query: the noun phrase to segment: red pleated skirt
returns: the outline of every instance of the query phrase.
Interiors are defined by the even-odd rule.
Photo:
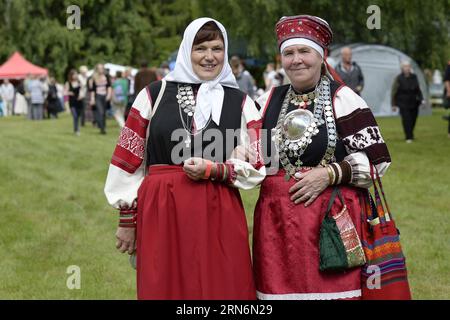
[[[194,181],[188,178],[180,166],[151,166],[138,192],[137,245],[137,291],[138,299],[187,299],[191,300],[204,299],[230,299],[247,300],[256,298],[251,262],[247,225],[243,205],[238,191],[221,183],[216,183],[209,181]]]
[[[320,300],[337,299],[353,299],[361,296],[361,268],[355,268],[340,272],[332,273],[319,271],[319,240],[320,228],[332,191],[332,187],[327,188],[312,204],[305,208],[303,203],[296,205],[290,199],[289,189],[295,182],[292,178],[288,183],[282,179],[285,171],[281,170],[278,175],[267,176],[262,185],[259,199],[255,209],[253,237],[253,257],[255,280],[258,299]],[[360,190],[356,188],[345,186],[340,186],[341,192],[348,209],[359,235],[361,235],[361,219]],[[342,209],[340,202],[337,198],[332,208],[333,213]]]

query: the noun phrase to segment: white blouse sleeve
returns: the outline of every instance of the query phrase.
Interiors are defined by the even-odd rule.
[[[351,180],[349,184],[357,187],[366,188],[370,188],[372,185],[372,180],[370,174],[370,163],[366,153],[362,152],[356,152],[350,154],[343,159],[350,164],[351,170]],[[391,162],[383,162],[375,166],[376,167],[381,178],[384,175],[388,168]]]
[[[260,115],[253,100],[248,95],[243,105],[240,135],[241,144],[235,150],[230,158],[226,163],[230,171],[230,175],[228,179],[230,185],[245,190],[250,189],[260,184],[265,177],[266,173],[261,154],[261,131],[262,123]]]
[[[372,180],[370,174],[370,164],[375,166],[380,176],[385,174],[391,162],[389,151],[374,116],[366,102],[360,96],[353,92],[350,88],[343,86],[336,94],[333,104],[336,115],[336,123],[340,138],[343,142],[348,155],[343,159],[350,164],[351,170],[351,177],[350,184],[358,187],[369,188],[372,184]]]
[[[104,190],[107,199],[110,205],[117,209],[132,209],[136,207],[137,192],[143,180],[145,172],[144,167],[145,149],[147,138],[147,130],[150,121],[152,105],[151,98],[147,88],[144,88],[137,96],[130,110],[125,126],[123,127],[112,157],[108,172]]]

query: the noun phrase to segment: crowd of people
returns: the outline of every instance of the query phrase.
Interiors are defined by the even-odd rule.
[[[57,119],[60,112],[70,112],[73,118],[73,131],[75,135],[80,135],[80,127],[84,127],[86,123],[90,123],[94,126],[99,128],[101,134],[106,134],[106,117],[115,118],[120,128],[124,126],[128,111],[135,98],[134,93],[139,91],[148,84],[161,78],[168,73],[168,67],[166,63],[159,68],[149,68],[147,61],[142,61],[140,70],[133,76],[131,66],[123,71],[118,71],[112,74],[101,64],[96,65],[93,72],[89,72],[88,67],[83,65],[76,69],[69,70],[67,77],[63,83],[58,83],[53,76],[28,75],[24,80],[15,80],[13,85],[9,79],[5,79],[0,86],[0,117],[4,117],[24,115],[31,120]]]
[[[148,63],[143,61],[137,74],[133,75],[131,68],[127,68],[123,71],[118,71],[112,74],[101,64],[96,65],[92,74],[88,77],[89,69],[85,66],[80,66],[78,70],[71,69],[64,84],[57,83],[54,77],[30,75],[25,79],[13,84],[6,78],[0,86],[0,116],[25,115],[32,120],[58,118],[58,112],[70,111],[73,117],[73,130],[75,135],[80,135],[80,129],[87,121],[99,128],[101,134],[106,134],[106,118],[115,118],[120,128],[124,126],[127,115],[137,93],[148,84],[161,79],[170,72],[168,63],[164,63],[158,68],[149,68]],[[391,92],[392,97],[391,102],[393,112],[399,112],[401,118],[406,143],[414,142],[414,130],[419,112],[419,107],[425,103],[417,77],[412,70],[410,62],[405,60],[401,64],[401,72],[393,81]],[[255,100],[273,88],[290,83],[290,79],[281,65],[279,55],[275,63],[268,62],[262,76],[263,84],[260,88],[251,73],[246,67],[244,60],[237,56],[232,56],[229,61],[232,72],[240,89],[251,98]],[[335,67],[335,71],[340,81],[348,86],[360,96],[364,88],[364,77],[362,69],[352,58],[352,49],[344,46],[341,50],[341,60]],[[444,93],[444,107],[448,104],[447,99],[447,89]],[[450,137],[450,119],[449,121],[449,139]]]

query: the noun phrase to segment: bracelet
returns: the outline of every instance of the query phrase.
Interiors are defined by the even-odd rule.
[[[332,169],[333,175],[333,185],[334,185],[338,184],[339,178],[339,171],[337,167],[338,167],[337,163],[331,163],[330,166],[331,171]]]
[[[208,160],[205,161],[207,161],[206,168],[203,178],[204,179],[209,179],[210,177],[212,166],[212,162]]]
[[[217,176],[217,180],[222,181],[223,175],[223,164],[217,164],[217,172],[218,172]]]
[[[212,165],[211,169],[210,180],[215,181],[217,178],[217,167],[216,163],[213,162]],[[215,170],[212,169],[214,168]]]
[[[137,214],[136,210],[121,210],[120,212],[119,223],[119,227],[128,228],[136,228],[136,222]]]
[[[329,181],[329,185],[334,185],[335,176],[334,175],[334,171],[331,167],[330,165],[326,165],[327,173],[328,171]]]
[[[223,182],[227,181],[228,178],[230,173],[230,169],[227,164],[223,163],[217,163],[207,160],[208,161],[207,165],[203,179],[209,179],[213,181]],[[215,169],[213,173],[212,168],[214,166]]]
[[[227,179],[228,173],[227,167],[224,163],[223,165],[223,171],[222,182],[223,182]]]
[[[343,184],[347,184],[351,182],[352,178],[352,168],[350,164],[347,160],[344,160],[336,164],[340,167],[341,171],[341,176],[340,183]]]

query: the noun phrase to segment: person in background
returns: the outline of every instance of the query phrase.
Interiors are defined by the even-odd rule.
[[[341,62],[339,62],[335,69],[342,81],[356,93],[360,96],[364,86],[364,77],[362,71],[360,67],[356,62],[352,61],[352,51],[350,47],[345,47],[341,49]]]
[[[122,72],[117,70],[116,74],[116,78],[112,86],[112,97],[111,102],[113,111],[113,115],[117,122],[121,128],[124,126],[125,122],[124,118],[125,108],[128,102],[128,79],[122,77]]]
[[[31,111],[31,120],[43,120],[43,107],[45,99],[45,87],[43,82],[39,80],[38,75],[32,75],[30,79],[27,84],[27,88],[30,95]]]
[[[146,61],[142,61],[140,70],[136,73],[134,81],[134,91],[135,93],[139,93],[142,89],[151,83],[155,81],[157,81],[157,75],[155,71],[150,68],[148,68],[148,62]]]
[[[55,85],[57,89],[57,93],[60,104],[59,103],[60,108],[59,112],[63,112],[67,111],[67,109],[65,105],[65,101],[64,86],[63,84],[56,82]]]
[[[92,84],[91,93],[91,100],[90,104],[95,106],[95,118],[101,134],[106,134],[106,114],[107,102],[110,101],[112,93],[111,86],[110,78],[105,73],[103,64],[97,64],[94,74],[93,73],[91,84]]]
[[[49,88],[47,96],[47,107],[48,117],[49,119],[54,118],[58,118],[58,113],[61,110],[60,101],[58,97],[58,91],[56,85],[56,81],[54,77],[50,77],[49,80]]]
[[[47,104],[47,97],[49,89],[49,83],[48,76],[46,75],[40,77],[40,80],[43,86],[44,103],[43,106],[43,118],[46,118],[46,115],[48,115]]]
[[[401,61],[401,68],[402,72],[395,79],[392,88],[392,109],[395,113],[399,109],[402,121],[403,128],[406,140],[406,143],[412,143],[414,139],[414,130],[419,111],[419,107],[423,102],[423,97],[417,77],[411,70],[411,65],[409,61]]]
[[[126,80],[127,78],[128,88],[128,96],[127,103],[124,114],[124,120],[126,121],[129,111],[134,101],[135,96],[134,85],[134,77],[132,74],[132,69],[129,67],[127,67],[123,75]]]
[[[0,87],[0,94],[3,100],[4,105],[6,112],[5,116],[9,116],[14,115],[14,111],[13,106],[15,90],[13,85],[12,85],[8,79],[3,79],[3,83]]]
[[[27,115],[28,109],[28,103],[25,97],[25,87],[24,80],[20,80],[16,88],[15,98],[14,103],[14,114],[17,115]]]
[[[169,64],[166,62],[165,62],[161,64],[161,73],[163,79],[170,71]]]
[[[444,80],[444,107],[449,110],[450,106],[450,61],[448,61],[444,75],[443,82]],[[450,118],[449,116],[448,121],[449,121],[448,128],[448,137],[450,140]]]
[[[235,77],[241,91],[245,92],[247,94],[253,99],[255,98],[254,85],[254,80],[250,73],[246,70],[245,70],[241,60],[238,56],[233,56],[230,60],[230,65],[232,69],[232,71]]]
[[[24,80],[24,96],[27,102],[27,115],[28,119],[32,119],[32,111],[31,98],[31,94],[29,90],[29,84],[32,79],[32,75],[31,74],[27,74],[26,78]]]
[[[5,104],[4,104],[2,96],[0,94],[0,117],[4,117],[6,113],[5,106]]]
[[[80,84],[80,98],[82,106],[81,115],[81,126],[84,127],[85,125],[86,117],[88,121],[92,121],[92,111],[88,112],[89,106],[89,101],[90,97],[88,89],[88,76],[87,74],[88,70],[87,66],[83,65],[79,67],[79,72],[78,76]],[[87,114],[89,114],[89,117],[87,117]]]
[[[69,99],[69,105],[73,118],[73,122],[74,134],[78,136],[80,135],[80,131],[79,124],[81,118],[82,106],[82,98],[80,97],[81,85],[78,75],[75,69],[73,69],[69,72],[67,81],[65,85],[65,93]]]
[[[266,92],[271,90],[274,87],[280,86],[282,83],[275,69],[275,64],[273,63],[268,63],[266,67],[266,70],[264,74],[264,79],[266,88]]]
[[[114,82],[115,78],[112,74],[111,76],[111,72],[109,68],[105,68],[105,74],[108,79],[111,86],[111,94],[110,99],[106,101],[106,116],[107,118],[111,118],[113,117],[113,113],[111,100],[112,96],[112,83]]]

